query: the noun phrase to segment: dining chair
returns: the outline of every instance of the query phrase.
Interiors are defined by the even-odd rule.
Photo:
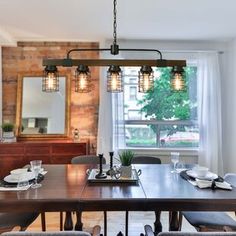
[[[94,155],[82,155],[80,156],[79,156],[72,158],[71,163],[72,164],[99,164],[100,161],[98,156]],[[82,217],[82,213],[81,211],[77,211],[76,214],[77,221],[75,226],[75,230],[82,230],[83,224],[81,219]],[[104,212],[104,235],[106,236],[107,228],[107,214],[105,210]],[[62,227],[63,221],[63,212],[60,212],[60,228],[62,231],[63,225]],[[106,164],[106,160],[103,156],[102,163],[105,164]]]
[[[101,227],[98,225],[96,225],[93,229],[91,234],[87,232],[83,231],[60,231],[52,232],[54,231],[48,232],[32,232],[28,231],[22,232],[18,232],[14,231],[8,232],[3,233],[2,236],[102,236],[102,234],[100,234],[101,230]]]
[[[231,231],[236,231],[236,220],[235,220],[226,213],[224,212],[202,212],[182,211],[184,212],[180,212],[180,228],[179,228],[181,231],[182,220],[182,216],[184,216],[189,223],[196,228],[197,231],[226,231],[224,230]],[[236,174],[232,173],[229,173],[224,176],[224,180],[229,183],[233,186],[236,187]]]
[[[174,231],[170,232],[162,232],[157,235],[159,236],[236,236],[236,233],[234,232],[179,232]],[[153,231],[151,226],[150,225],[146,225],[144,226],[145,234],[140,234],[140,236],[155,236],[154,232]]]
[[[26,230],[29,225],[34,222],[34,221],[39,215],[39,213],[31,212],[29,213],[0,213],[0,233],[1,233],[12,230],[12,229],[16,227],[20,227],[20,231],[22,231]]]
[[[133,157],[132,164],[161,164],[161,162],[160,158],[152,156],[144,155],[137,155]],[[160,222],[161,211],[155,211],[155,215],[156,219],[154,223],[155,231],[156,232],[161,232],[162,230],[162,226]],[[129,217],[129,213],[130,212],[126,211],[125,222],[125,235],[128,235],[128,227]]]

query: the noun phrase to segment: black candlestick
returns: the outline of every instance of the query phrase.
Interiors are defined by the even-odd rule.
[[[110,173],[113,167],[113,158],[114,152],[112,151],[113,152],[109,152],[110,158],[110,168],[107,172],[107,173],[105,174],[110,175]]]
[[[94,177],[97,179],[102,179],[107,177],[107,176],[104,172],[103,174],[102,164],[103,158],[103,154],[99,154],[99,173]]]

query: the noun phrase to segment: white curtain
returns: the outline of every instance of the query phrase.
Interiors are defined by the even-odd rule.
[[[218,52],[210,52],[208,53],[199,53],[198,56],[198,113],[200,142],[199,145],[199,164],[205,166],[209,167],[211,171],[223,175],[222,147],[222,134],[221,111],[221,87],[220,89],[221,79],[219,65]]]
[[[113,145],[113,149],[115,153],[115,156],[118,156],[118,153],[119,149],[124,149],[125,147],[125,134],[124,115],[124,93],[117,93],[112,95],[112,100],[113,112],[112,117],[113,115],[113,141],[114,139]]]
[[[99,87],[100,85],[99,93],[100,97],[99,108],[98,129],[97,144],[97,154],[101,154],[103,153],[105,158],[106,158],[108,162],[109,158],[109,151],[113,151],[112,142],[112,104],[111,93],[108,93],[107,90],[106,71],[105,69],[101,69],[100,76],[100,82]]]

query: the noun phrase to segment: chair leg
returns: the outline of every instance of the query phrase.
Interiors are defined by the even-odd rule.
[[[77,220],[75,226],[75,230],[78,231],[82,231],[83,226],[82,219],[82,212],[80,211],[76,211],[76,216]]]
[[[104,236],[107,236],[107,213],[108,212],[104,211]]]
[[[179,213],[175,211],[170,212],[172,211],[170,211],[169,214],[169,231],[178,231],[179,227]]]
[[[64,226],[64,230],[70,230],[68,231],[73,230],[73,223],[72,219],[71,212],[66,212],[66,216]]]
[[[63,231],[63,212],[60,212],[60,231]]]
[[[158,235],[158,233],[162,232],[162,225],[160,219],[161,215],[161,211],[155,211],[155,216],[154,229],[155,233],[157,233]]]
[[[128,236],[128,225],[129,217],[129,213],[130,212],[126,211],[125,218],[125,236]]]
[[[178,231],[181,231],[182,230],[182,226],[183,216],[181,212],[179,212],[179,226]]]
[[[45,212],[42,212],[41,215],[41,223],[42,231],[46,231],[46,221]]]

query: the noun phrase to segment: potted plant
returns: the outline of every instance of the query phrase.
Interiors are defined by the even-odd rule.
[[[5,122],[7,123],[3,123],[1,126],[2,130],[2,134],[3,140],[8,139],[9,139],[9,141],[13,140],[15,138],[14,131],[14,126],[15,128],[14,124],[13,124],[9,122]]]
[[[131,178],[132,176],[132,166],[131,166],[133,158],[134,158],[134,153],[130,150],[126,150],[122,151],[119,155],[119,160],[121,164],[121,176],[125,178]]]

